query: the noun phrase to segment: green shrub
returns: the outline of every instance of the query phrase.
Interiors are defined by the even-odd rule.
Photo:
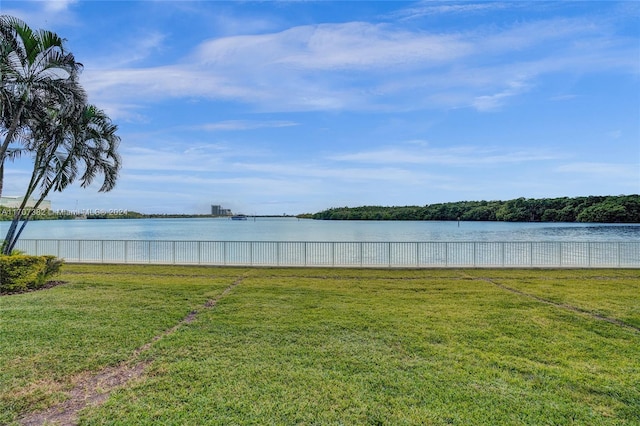
[[[20,292],[29,289],[35,289],[41,287],[54,275],[60,271],[63,261],[55,256],[35,256],[20,254],[9,255],[11,256],[0,255],[0,293],[7,293]]]
[[[40,277],[39,278],[40,286],[46,283],[52,277],[59,273],[64,261],[61,259],[51,255],[40,256],[45,259],[45,267]]]

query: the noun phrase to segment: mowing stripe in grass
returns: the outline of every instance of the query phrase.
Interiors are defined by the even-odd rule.
[[[85,374],[79,378],[76,385],[69,393],[69,399],[59,404],[50,407],[44,411],[33,413],[21,419],[20,424],[24,426],[37,426],[45,424],[70,425],[77,424],[78,413],[88,405],[97,406],[106,400],[114,389],[125,385],[143,374],[149,361],[134,362],[139,355],[150,349],[155,342],[176,332],[181,325],[192,323],[199,311],[193,310],[174,326],[155,336],[148,342],[134,351],[131,358],[114,367],[107,367],[93,374]],[[207,300],[203,306],[206,309],[211,309],[223,298],[242,282],[244,275],[237,279],[215,298]]]
[[[577,313],[586,315],[593,319],[598,320],[605,321],[612,324],[630,329],[640,333],[640,327],[625,322],[616,318],[609,317],[586,309],[564,303],[558,303],[551,300],[510,287],[485,277],[472,277],[475,279],[487,282],[496,286],[506,291],[508,291],[518,295],[533,299],[542,303]]]

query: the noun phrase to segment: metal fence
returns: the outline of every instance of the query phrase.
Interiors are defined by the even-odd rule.
[[[99,263],[136,263],[190,265],[267,266],[327,267],[379,267],[402,268],[455,267],[591,267],[640,268],[640,242],[300,242],[278,241],[193,241],[119,240],[20,240],[16,248],[28,254],[41,255],[54,255],[70,262]]]

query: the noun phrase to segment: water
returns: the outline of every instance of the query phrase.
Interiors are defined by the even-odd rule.
[[[640,224],[527,223],[427,221],[330,221],[300,220],[292,218],[250,218],[245,221],[236,221],[225,218],[177,218],[173,219],[127,219],[35,221],[28,224],[21,238],[28,239],[112,240],[233,241],[324,241],[347,242],[354,241],[377,242],[385,241],[398,242],[427,241],[577,241],[629,241],[633,242],[640,241]],[[0,233],[5,234],[9,222],[0,222]]]

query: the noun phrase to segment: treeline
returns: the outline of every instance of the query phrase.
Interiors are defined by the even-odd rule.
[[[387,207],[381,206],[370,206],[333,208],[306,216],[321,220],[446,220],[529,222],[586,222],[609,223],[640,223],[640,195],[622,195],[620,196],[598,196],[533,199],[520,198],[506,201],[467,201],[433,204],[422,207],[418,206]]]

